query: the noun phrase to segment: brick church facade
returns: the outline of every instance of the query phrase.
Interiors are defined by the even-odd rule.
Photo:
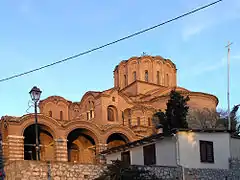
[[[61,97],[57,96],[51,96],[39,102],[40,113],[38,115],[38,119],[40,131],[39,136],[41,147],[41,160],[60,161],[66,161],[84,163],[96,163],[99,152],[108,148],[119,145],[148,136],[152,133],[152,117],[159,109],[164,110],[169,97],[169,93],[173,88],[185,95],[190,97],[188,104],[191,108],[203,108],[216,109],[219,100],[213,95],[200,92],[193,92],[177,86],[177,70],[175,64],[171,61],[158,56],[142,56],[140,57],[133,57],[127,60],[122,61],[114,68],[114,87],[101,92],[91,91],[86,92],[80,102],[72,102]],[[34,114],[26,114],[21,117],[3,116],[1,119],[1,130],[3,142],[3,152],[5,160],[31,160],[36,158],[34,124]]]

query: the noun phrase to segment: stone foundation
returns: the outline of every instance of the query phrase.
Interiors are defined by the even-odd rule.
[[[154,175],[159,178],[165,180],[173,180],[182,179],[182,174],[181,167],[173,167],[157,166],[136,166],[140,169],[148,171],[148,172],[145,176],[146,179],[150,179],[147,177],[151,177],[151,175]]]
[[[231,159],[229,163],[229,170],[221,169],[201,169],[185,168],[185,180],[213,180],[215,179],[220,180],[224,179],[231,180],[239,180],[240,178],[240,160],[238,159]]]
[[[92,180],[99,176],[101,173],[104,166],[99,165],[81,164],[77,164],[66,162],[51,162],[26,161],[15,161],[7,163],[5,166],[6,180],[45,180],[49,179],[54,180]]]
[[[77,164],[66,162],[54,162],[32,161],[25,161],[9,161],[5,166],[6,180],[44,180],[48,179],[55,180],[93,180],[101,174],[105,166],[101,165],[81,164]],[[219,169],[197,169],[185,168],[184,170],[185,180],[225,180],[223,179],[232,180],[240,180],[240,160],[236,159],[232,159],[229,163],[229,170]],[[182,172],[182,167],[175,167],[153,166],[136,166],[140,169],[147,170],[149,174],[146,174],[146,177],[155,174],[158,178],[163,179],[170,180],[183,179]]]

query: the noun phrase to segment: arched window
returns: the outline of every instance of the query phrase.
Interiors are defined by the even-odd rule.
[[[148,118],[148,126],[151,126],[151,118]]]
[[[145,81],[148,82],[148,71],[146,69],[145,74]]]
[[[169,76],[170,75],[166,74],[166,86],[169,86]]]
[[[90,120],[90,114],[91,113],[87,112],[87,120]]]
[[[52,111],[49,111],[49,117],[52,117]]]
[[[94,103],[95,102],[91,101],[90,110],[90,119],[94,118]]]
[[[131,129],[131,119],[128,119],[128,125]]]
[[[140,126],[141,125],[140,118],[141,117],[137,117],[137,126]]]
[[[107,115],[108,121],[115,121],[115,117],[114,108],[111,106],[110,105],[107,109]]]
[[[136,81],[137,77],[136,76],[136,71],[134,71],[133,74],[133,82]]]
[[[157,82],[158,86],[160,83],[160,73],[161,72],[157,71]]]
[[[124,75],[124,85],[126,88],[127,84],[127,77],[128,76]]]
[[[60,111],[60,120],[63,120],[63,111]]]

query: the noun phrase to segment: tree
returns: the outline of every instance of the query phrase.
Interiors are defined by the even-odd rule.
[[[154,175],[148,175],[152,173],[149,173],[149,171],[140,169],[138,167],[134,166],[130,166],[126,163],[124,161],[116,160],[111,162],[113,163],[109,165],[108,165],[106,170],[104,170],[102,174],[97,178],[94,180],[146,180],[150,179],[155,180],[161,180],[158,178]]]
[[[215,109],[211,109],[205,108],[203,109],[196,109],[190,110],[188,115],[187,116],[187,120],[191,127],[194,128],[199,128],[204,129],[208,128],[215,129],[228,129],[228,112],[224,110],[220,110],[216,111]],[[238,106],[234,106],[231,112],[230,113],[231,127],[231,131],[238,134],[240,131],[240,125],[238,121],[237,110],[238,112]]]
[[[178,92],[174,90],[172,90],[170,94],[170,98],[167,103],[167,107],[165,113],[160,110],[153,116],[153,123],[155,126],[160,123],[163,127],[163,133],[166,134],[170,134],[172,129],[178,128],[188,128],[188,125],[186,117],[187,117],[189,106],[188,108],[187,102],[190,100],[188,96],[186,97],[183,96]]]
[[[167,121],[167,119],[165,113],[160,110],[158,112],[154,114],[152,121],[154,126],[153,129],[154,135],[156,132],[156,128],[160,123],[163,127],[163,134],[165,135],[169,135],[170,133],[170,125]]]
[[[187,116],[187,120],[190,127],[193,128],[207,129],[211,128],[212,129],[222,129],[224,128],[222,124],[220,122],[220,116],[219,112],[218,112],[214,109],[202,108],[204,109],[194,109],[190,110]]]
[[[171,129],[176,128],[188,128],[188,124],[186,119],[186,115],[187,117],[189,106],[188,108],[187,102],[190,100],[188,96],[186,97],[182,96],[179,92],[177,92],[174,90],[172,90],[170,94],[170,98],[167,103],[167,108],[165,113],[167,122],[169,122],[169,125]]]
[[[239,134],[240,132],[240,125],[238,119],[239,121],[239,116],[238,118],[237,114],[239,107],[239,105],[235,105],[231,111],[230,114],[231,130],[234,133]],[[223,125],[227,130],[228,126],[228,115],[227,111],[222,110],[220,111],[219,112],[219,117],[220,115],[219,122],[219,123]]]

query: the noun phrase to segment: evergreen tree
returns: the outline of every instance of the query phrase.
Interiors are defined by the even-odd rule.
[[[152,120],[155,127],[157,127],[158,124],[161,124],[163,127],[163,131],[164,135],[168,135],[171,134],[171,130],[177,128],[188,128],[187,117],[189,106],[188,108],[187,101],[189,101],[190,100],[188,96],[186,97],[182,96],[179,92],[177,92],[174,90],[172,90],[170,94],[170,98],[167,103],[167,107],[165,112],[163,112],[160,110],[153,116],[153,120]]]
[[[123,161],[119,160],[115,160],[111,162],[113,163],[108,165],[106,170],[103,171],[101,175],[97,178],[94,180],[161,180],[161,178],[160,177],[156,177],[155,175],[151,173],[147,170],[140,169],[136,166],[130,166],[126,163]]]
[[[187,102],[190,100],[188,96],[186,97],[182,96],[179,92],[177,92],[174,90],[172,90],[170,94],[170,98],[167,103],[167,108],[165,113],[167,122],[169,123],[169,126],[171,129],[176,128],[188,128],[188,125],[186,117],[187,117],[189,106],[188,108]]]

